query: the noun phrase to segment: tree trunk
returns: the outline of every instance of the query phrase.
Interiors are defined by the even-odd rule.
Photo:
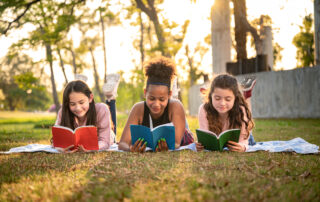
[[[73,50],[72,51],[72,47],[68,50],[71,52],[72,56],[73,71],[74,75],[78,74],[77,73],[76,58],[76,56]]]
[[[233,0],[234,8],[235,29],[236,53],[237,51],[237,61],[239,61],[243,59],[247,59],[247,57],[246,42],[247,42],[246,35],[247,30],[245,24],[244,25],[244,20],[246,20],[246,7],[245,0]]]
[[[320,0],[314,0],[314,34],[315,52],[315,58],[314,56],[315,61],[315,65],[320,65]]]
[[[95,58],[93,52],[92,48],[91,47],[89,48],[92,59],[94,74],[95,85],[99,95],[101,103],[102,102],[104,102],[105,98],[104,100],[104,96],[102,92],[101,91],[99,84],[99,78],[96,66]]]
[[[231,50],[232,44],[230,24],[231,24],[230,11],[230,0],[215,0],[212,8],[211,17],[211,34],[212,56],[212,73],[217,74],[226,73],[226,63],[231,61]]]
[[[237,59],[247,59],[246,42],[246,32],[250,32],[254,40],[255,44],[256,54],[259,55],[263,53],[262,48],[262,41],[256,29],[250,25],[248,21],[247,22],[246,5],[246,1],[244,0],[233,0],[234,7],[235,27],[235,35],[237,55]]]
[[[61,55],[60,49],[58,47],[57,52],[59,56],[60,64],[65,80],[66,85],[68,82],[68,81],[65,71],[64,63]]]
[[[8,99],[7,105],[8,103],[9,109],[10,111],[14,111],[16,107],[16,105],[12,103],[16,103],[10,98],[6,98]]]
[[[143,69],[144,57],[145,59],[144,50],[144,26],[142,20],[142,15],[141,17],[142,13],[140,12],[139,12],[140,28],[140,43],[139,43],[141,58],[141,69]]]
[[[60,104],[58,99],[58,95],[57,94],[55,81],[53,69],[52,52],[51,45],[47,43],[45,44],[46,52],[46,56],[48,63],[49,61],[51,76],[52,92],[54,102],[55,106],[55,110],[57,114],[60,108]]]
[[[190,69],[189,71],[189,75],[190,87],[193,86],[194,82],[194,75],[193,75],[194,73],[193,60],[191,56],[189,54],[189,47],[187,44],[185,48],[186,54],[186,56],[188,60],[188,64]]]
[[[165,40],[163,34],[163,30],[159,22],[159,21],[156,10],[154,6],[154,0],[147,0],[148,6],[148,7],[141,1],[143,0],[135,0],[136,4],[137,2],[137,7],[146,14],[153,23],[158,41],[158,47],[162,54],[162,55],[166,56],[170,56],[170,55],[166,50],[165,44]]]
[[[101,11],[99,11],[100,17],[101,28],[102,30],[103,44],[104,60],[104,83],[108,82],[107,81],[106,79],[107,77],[107,58],[106,51],[105,36],[105,30],[103,17],[101,13]]]

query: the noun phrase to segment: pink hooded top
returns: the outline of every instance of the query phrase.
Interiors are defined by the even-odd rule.
[[[209,124],[207,118],[207,114],[204,108],[204,104],[202,104],[199,108],[198,116],[199,126],[200,129],[207,130],[209,131]],[[245,124],[242,124],[240,135],[239,142],[239,144],[241,144],[246,147],[245,148],[247,151],[248,147],[248,138],[246,138],[246,133]]]
[[[114,134],[112,130],[111,129],[111,117],[109,109],[107,105],[103,103],[96,103],[95,106],[97,116],[96,123],[98,135],[98,140],[99,150],[105,150],[109,148],[114,142]],[[61,108],[58,113],[57,119],[55,123],[55,125],[60,125],[61,123]],[[75,123],[75,128],[80,126]],[[86,123],[86,121],[83,122]]]

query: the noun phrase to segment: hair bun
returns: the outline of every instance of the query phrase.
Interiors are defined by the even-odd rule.
[[[176,70],[175,63],[169,58],[168,58],[161,56],[162,57],[157,57],[147,62],[145,66],[145,74],[148,78],[149,79],[155,80],[158,82],[171,82],[171,81],[176,74]]]

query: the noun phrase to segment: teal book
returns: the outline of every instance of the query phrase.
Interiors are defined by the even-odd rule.
[[[240,142],[239,141],[240,133],[240,129],[233,129],[227,130],[223,132],[218,135],[210,131],[198,129],[196,129],[197,139],[198,137],[198,142],[202,144],[205,147],[203,148],[208,150],[215,151],[223,151],[223,149],[228,141]]]
[[[169,150],[175,150],[175,128],[172,123],[168,123],[170,124],[166,124],[160,125],[152,129],[142,125],[130,125],[131,136],[132,144],[134,144],[139,138],[143,138],[145,142],[146,140],[147,142],[147,147],[150,147],[154,152],[156,149],[157,143],[159,139],[164,138],[166,141]]]

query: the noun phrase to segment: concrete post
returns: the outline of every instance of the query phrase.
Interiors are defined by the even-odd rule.
[[[320,65],[320,0],[314,0],[314,33],[315,51],[315,58],[314,56],[315,61],[315,65]]]
[[[274,70],[273,67],[273,53],[272,36],[272,30],[270,26],[264,26],[261,31],[262,37],[262,53],[266,55],[267,55],[267,63],[268,67],[272,70]]]
[[[230,29],[230,11],[229,0],[215,0],[211,13],[211,20],[212,28],[211,26],[212,34],[211,38],[212,40],[212,57],[213,73],[215,74],[226,73],[226,63],[231,60],[231,45],[232,45]]]

